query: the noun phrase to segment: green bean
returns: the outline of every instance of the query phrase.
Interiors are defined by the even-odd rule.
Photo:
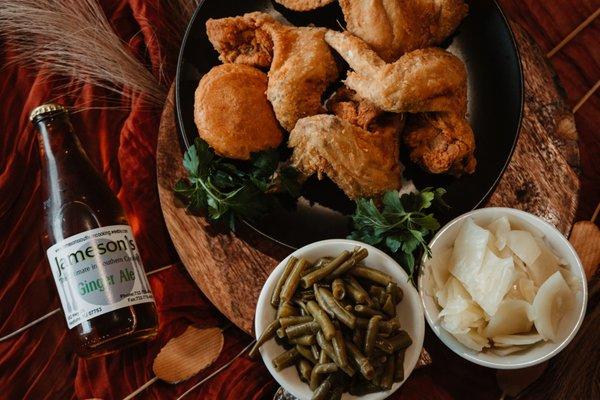
[[[385,368],[380,381],[380,385],[383,389],[387,390],[391,389],[394,382],[394,378],[395,360],[393,355],[390,356],[385,364]]]
[[[286,302],[292,299],[297,288],[299,284],[301,277],[302,271],[307,267],[308,263],[305,259],[299,259],[295,264],[290,274],[284,284],[281,290],[280,297],[280,301]]]
[[[370,268],[363,266],[356,266],[348,272],[353,276],[366,279],[373,282],[377,283],[383,286],[387,286],[388,283],[393,282],[393,279],[388,275],[380,271]]]
[[[402,301],[403,297],[403,293],[402,289],[399,288],[395,282],[389,282],[385,289],[385,293],[390,295],[392,296],[392,300],[394,303],[394,305],[396,305]]]
[[[294,256],[290,256],[287,262],[281,275],[278,279],[275,287],[272,293],[270,302],[272,306],[277,307],[280,302],[280,294],[285,281],[287,280],[293,268],[297,261],[297,260]]]
[[[337,359],[339,362],[340,367],[346,367],[348,364],[348,358],[346,348],[345,341],[340,330],[337,330],[335,335],[332,340],[332,346]]]
[[[344,277],[344,280],[346,284],[346,291],[355,302],[361,304],[369,304],[371,301],[369,295],[356,279],[349,275]]]
[[[301,359],[297,364],[298,371],[299,375],[303,381],[308,382],[309,382],[313,367],[312,366],[310,362],[304,359]]]
[[[396,353],[395,358],[395,363],[394,382],[400,382],[404,380],[404,365],[405,349],[401,349]]]
[[[329,396],[329,400],[341,400],[342,397],[345,389],[345,387],[341,385],[335,385],[331,391]]]
[[[324,400],[328,398],[328,396],[332,389],[334,384],[333,377],[333,375],[329,375],[318,387],[314,390],[312,400]]]
[[[276,318],[278,319],[286,317],[294,316],[298,315],[298,311],[291,303],[287,302],[284,302],[279,305]]]
[[[381,300],[386,293],[385,289],[383,287],[376,285],[371,285],[368,292],[372,299],[373,298],[378,298]]]
[[[394,351],[395,351],[409,347],[412,343],[412,340],[406,331],[401,330],[397,335],[388,339],[389,342],[392,346]]]
[[[300,355],[295,348],[282,353],[273,359],[273,365],[278,372],[290,366],[295,364],[295,362],[300,359]]]
[[[354,329],[356,325],[356,317],[341,306],[333,296],[331,292],[324,288],[317,288],[318,292],[325,304],[327,310],[333,313],[337,319],[339,321],[351,329]]]
[[[320,356],[320,351],[318,345],[314,344],[310,346],[311,353],[314,359],[318,360]]]
[[[330,277],[335,278],[339,277],[347,273],[350,269],[354,268],[357,264],[368,256],[368,251],[364,248],[355,248],[350,258],[347,260],[331,273]]]
[[[338,278],[332,282],[332,291],[333,295],[336,300],[343,300],[345,296],[345,286],[342,280]]]
[[[313,368],[317,369],[315,371],[316,374],[325,374],[332,373],[338,371],[338,365],[334,363],[327,363],[325,364],[318,364]]]
[[[381,330],[385,332],[390,334],[400,330],[400,324],[398,320],[399,319],[393,318],[384,323],[385,326]]]
[[[331,340],[331,339],[335,334],[335,328],[328,316],[326,312],[314,301],[309,301],[307,304],[307,308],[308,310],[315,320],[320,326],[324,336],[327,340]]]
[[[388,358],[386,355],[380,355],[382,356],[377,356],[369,357],[369,359],[373,366],[376,367],[383,365],[387,362]]]
[[[316,343],[316,338],[314,334],[310,334],[308,335],[302,336],[295,338],[289,339],[289,342],[293,344],[299,344],[305,346],[310,346]]]
[[[386,353],[391,354],[394,352],[394,348],[392,344],[386,339],[379,337],[378,336],[375,340],[375,347],[385,352]]]
[[[318,284],[314,284],[313,286],[313,290],[315,294],[315,298],[319,306],[328,314],[330,318],[334,318],[336,316],[335,315],[327,306],[319,290]]]
[[[355,396],[362,396],[373,393],[381,391],[381,388],[375,385],[370,381],[366,380],[362,377],[353,379],[351,385],[350,389],[350,393]]]
[[[373,368],[375,369],[374,370],[374,376],[372,380],[373,384],[381,388],[381,380],[383,373],[385,369],[385,365],[384,364]]]
[[[371,303],[370,305],[373,310],[381,310],[381,307],[382,303],[379,298],[373,298],[371,299]]]
[[[372,317],[373,316],[381,316],[385,315],[383,313],[368,306],[361,304],[357,304],[354,308],[356,312],[357,313],[362,316]]]
[[[318,374],[314,367],[313,367],[309,381],[309,386],[312,391],[315,391],[320,384],[322,380],[322,375]]]
[[[259,349],[262,345],[275,336],[276,331],[280,326],[278,320],[275,320],[269,324],[265,329],[256,342],[249,353],[250,358],[255,358],[258,354]]]
[[[354,310],[353,306],[350,304],[348,304],[344,306],[344,309],[349,312],[353,312]]]
[[[278,328],[276,331],[276,333],[277,337],[281,338],[285,338],[286,336],[285,329],[283,328]]]
[[[382,309],[388,316],[393,317],[395,316],[396,312],[396,305],[393,301],[391,295],[386,295],[386,299],[384,305],[383,303]]]
[[[279,319],[280,326],[283,328],[287,328],[288,326],[295,325],[308,322],[313,321],[313,318],[310,316],[293,316],[289,317],[284,317]]]
[[[312,300],[316,299],[315,298],[314,292],[311,290],[306,290],[304,291],[296,292],[294,296],[294,299],[298,299],[299,300],[305,302]]]
[[[352,376],[355,374],[355,371],[350,365],[342,366],[340,362],[337,358],[332,344],[324,338],[322,332],[318,332],[316,336],[317,342],[319,345],[329,358],[331,358],[347,375]]]
[[[346,345],[349,355],[353,358],[361,373],[366,379],[371,380],[373,377],[375,372],[373,367],[370,362],[360,351],[352,342],[347,342]]]
[[[361,329],[355,329],[353,332],[352,340],[355,345],[359,348],[363,348],[364,337],[364,333],[365,331]]]
[[[308,347],[300,345],[296,345],[295,347],[299,354],[307,360],[311,362],[312,364],[316,364],[317,363],[317,359],[313,357],[311,350]]]
[[[347,251],[343,251],[341,254],[321,268],[310,273],[301,278],[301,283],[303,288],[308,288],[317,282],[327,277],[336,269],[350,257],[350,253]]]
[[[294,338],[307,335],[316,333],[319,329],[319,324],[314,321],[304,323],[290,326],[285,329],[286,336],[291,339]]]
[[[364,349],[366,356],[372,356],[375,346],[375,340],[377,337],[379,330],[379,325],[382,317],[377,315],[372,317],[369,321],[365,339]]]
[[[325,350],[321,349],[318,360],[318,363],[323,364],[328,363],[333,360],[327,355],[327,354]]]

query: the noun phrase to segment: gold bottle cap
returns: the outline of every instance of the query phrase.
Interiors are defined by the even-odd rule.
[[[31,112],[29,116],[30,121],[32,121],[38,116],[45,114],[59,111],[62,112],[68,112],[67,108],[61,105],[54,103],[47,103],[34,108]]]

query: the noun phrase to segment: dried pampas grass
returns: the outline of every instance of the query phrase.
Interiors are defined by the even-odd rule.
[[[159,81],[132,53],[113,30],[102,9],[95,0],[0,0],[0,34],[15,55],[13,61],[31,68],[45,67],[53,74],[74,79],[80,83],[90,83],[127,98],[141,94],[150,106],[163,106],[166,96],[167,90]],[[191,13],[194,0],[169,0],[171,9],[181,10],[181,14]],[[177,18],[180,22],[185,16]]]

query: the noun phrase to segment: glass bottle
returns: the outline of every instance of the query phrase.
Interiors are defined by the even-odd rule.
[[[29,118],[37,129],[42,171],[42,184],[45,231],[43,240],[72,340],[79,355],[85,357],[100,356],[155,337],[157,333],[158,318],[152,292],[145,274],[133,235],[118,199],[94,168],[81,146],[70,122],[67,109],[57,104],[45,104],[33,110]]]

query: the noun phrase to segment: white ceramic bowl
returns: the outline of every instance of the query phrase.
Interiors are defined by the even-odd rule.
[[[502,216],[506,216],[512,224],[520,224],[522,229],[541,234],[559,257],[566,261],[572,273],[579,281],[575,304],[561,322],[560,331],[560,340],[556,342],[543,342],[525,351],[505,356],[496,355],[490,352],[481,353],[468,348],[459,342],[448,332],[440,326],[438,316],[440,309],[435,300],[426,290],[432,277],[425,261],[419,279],[419,292],[424,306],[425,316],[430,326],[443,343],[460,356],[479,365],[499,369],[519,369],[535,365],[547,360],[559,353],[573,338],[579,329],[585,315],[587,300],[587,284],[584,269],[575,251],[569,242],[556,228],[534,215],[518,210],[507,208],[485,208],[472,211],[461,216],[450,222],[439,231],[432,240],[430,244],[433,254],[452,246],[460,228],[465,219],[470,217],[480,226],[485,225]]]
[[[270,304],[271,293],[290,256],[302,257],[312,262],[324,256],[335,256],[344,250],[351,250],[358,245],[367,249],[369,254],[364,263],[370,267],[384,272],[392,276],[404,293],[404,298],[398,306],[397,313],[403,329],[407,331],[412,339],[413,343],[406,351],[404,365],[405,379],[410,375],[418,360],[423,345],[424,333],[424,321],[422,305],[418,293],[409,281],[406,273],[393,259],[381,251],[371,246],[356,241],[340,239],[333,239],[313,243],[299,249],[294,252],[280,263],[271,274],[263,287],[258,301],[255,319],[255,332],[258,337],[275,317],[276,311]],[[312,398],[312,393],[308,386],[299,379],[295,368],[291,367],[280,372],[275,370],[271,361],[284,350],[272,339],[260,348],[261,356],[270,373],[284,389],[301,400]],[[383,399],[389,396],[401,386],[401,382],[395,384],[390,391],[371,394],[359,397],[364,400],[372,400]],[[341,397],[345,400],[359,398],[346,393]]]

